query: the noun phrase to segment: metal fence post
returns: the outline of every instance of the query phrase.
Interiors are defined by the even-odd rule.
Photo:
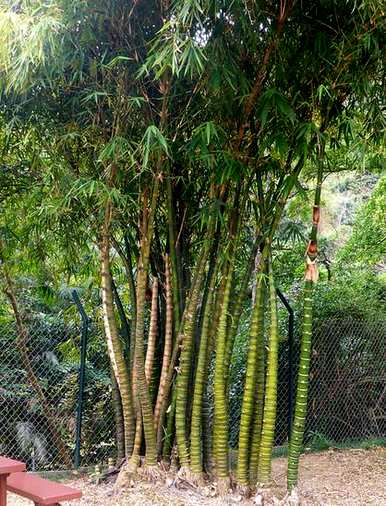
[[[79,468],[80,462],[81,437],[84,402],[85,382],[87,346],[88,335],[90,319],[88,317],[80,300],[76,290],[72,290],[72,297],[76,305],[82,320],[81,335],[81,350],[79,374],[79,383],[78,400],[76,424],[76,437],[75,442],[74,465],[75,469]]]
[[[294,351],[294,312],[288,301],[285,297],[283,293],[277,288],[277,293],[280,299],[288,313],[288,405],[287,422],[288,438],[290,437],[292,426],[293,400],[293,392],[294,388],[293,381]]]

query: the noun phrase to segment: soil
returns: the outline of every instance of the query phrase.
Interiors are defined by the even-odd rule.
[[[300,504],[304,506],[386,506],[386,447],[366,450],[329,450],[325,452],[302,455],[301,459],[299,492]],[[210,489],[204,489],[206,495],[187,483],[176,488],[170,479],[164,484],[153,484],[143,481],[138,481],[130,488],[116,492],[113,483],[105,483],[97,485],[88,479],[84,478],[68,483],[83,490],[82,500],[62,503],[63,506],[95,506],[221,506],[241,504],[250,505],[256,504],[252,499],[245,500],[235,493],[224,498],[210,497]],[[264,492],[265,496],[264,506],[279,504],[278,499],[282,499],[285,495],[286,458],[278,458],[273,461],[273,483],[270,489]],[[8,506],[28,506],[30,502],[9,494]]]

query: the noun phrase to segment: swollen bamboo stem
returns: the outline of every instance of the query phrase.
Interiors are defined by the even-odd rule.
[[[148,386],[151,382],[153,369],[154,359],[158,329],[158,278],[154,278],[152,288],[152,296],[151,311],[149,332],[148,339],[147,349],[145,363],[145,375]]]
[[[183,326],[181,328],[181,350],[179,366],[176,383],[176,412],[175,416],[177,445],[180,462],[183,467],[189,467],[189,448],[186,431],[188,392],[188,387],[191,368],[191,364],[193,347],[193,337],[198,304],[209,250],[207,244],[197,266],[195,278],[187,305],[184,312]]]
[[[170,268],[169,259],[168,255],[165,255],[165,284],[166,306],[165,334],[163,355],[159,386],[155,408],[154,415],[154,421],[157,432],[157,448],[159,448],[161,443],[158,433],[162,435],[162,431],[158,431],[158,427],[163,424],[164,420],[161,417],[161,409],[163,402],[164,404],[167,388],[167,378],[170,364],[173,342],[173,303]]]
[[[233,280],[233,272],[234,258],[232,258],[229,267],[223,300],[217,335],[214,380],[214,427],[216,470],[219,488],[222,493],[226,492],[229,487],[228,450],[228,435],[229,431],[228,422],[228,405],[226,395],[226,384],[224,370],[225,363],[224,360],[226,349],[226,341],[228,317],[228,311]]]
[[[118,384],[121,397],[125,432],[125,444],[126,456],[130,455],[133,449],[134,429],[134,416],[129,372],[125,361],[122,343],[118,331],[114,312],[112,283],[110,267],[110,234],[111,216],[112,210],[110,200],[105,205],[105,218],[102,233],[100,249],[101,261],[101,281],[102,297],[103,319],[109,354],[116,380]]]
[[[256,373],[256,384],[254,405],[253,426],[251,443],[249,467],[249,477],[250,483],[255,483],[257,478],[262,426],[263,422],[265,387],[265,355],[264,332],[264,308],[263,310],[263,315],[262,330],[259,334]]]
[[[262,484],[266,483],[270,480],[272,452],[274,439],[277,404],[278,363],[278,353],[279,341],[276,290],[275,288],[271,260],[269,262],[269,289],[270,311],[270,331],[268,344],[267,363],[266,384],[263,416],[258,467],[258,482]]]
[[[153,235],[154,223],[154,218],[157,205],[159,190],[160,177],[156,176],[154,180],[152,195],[149,209],[144,210],[142,229],[141,252],[137,276],[137,290],[136,294],[137,306],[137,311],[135,345],[135,355],[134,359],[136,383],[137,383],[136,393],[139,399],[142,415],[142,420],[145,437],[146,447],[146,463],[150,466],[155,466],[157,461],[156,440],[153,411],[152,404],[145,374],[144,337],[145,301],[149,265],[150,247]]]
[[[202,427],[203,419],[202,407],[203,403],[204,388],[208,375],[209,340],[211,320],[212,316],[215,287],[217,275],[217,269],[216,267],[209,282],[208,295],[204,311],[196,372],[194,387],[193,402],[191,422],[191,433],[190,437],[191,443],[190,451],[191,455],[191,470],[199,476],[203,471]]]
[[[252,272],[258,245],[257,240],[253,248],[244,273],[237,298],[233,308],[233,313],[231,323],[227,337],[225,358],[224,359],[224,367],[227,380],[229,377],[229,371],[233,350],[233,348],[239,325],[241,316],[243,309],[243,303],[245,299]]]
[[[262,358],[264,359],[264,284],[265,260],[260,256],[260,263],[257,274],[256,298],[253,310],[250,330],[249,347],[247,359],[247,365],[241,414],[239,438],[239,446],[237,476],[238,483],[241,487],[245,487],[249,485],[250,438],[252,431],[252,427],[257,376],[258,365]]]
[[[305,426],[307,411],[308,389],[311,353],[313,315],[313,294],[318,275],[316,262],[318,253],[317,246],[317,235],[320,218],[320,210],[322,179],[323,175],[322,158],[323,154],[321,151],[318,162],[318,172],[313,211],[313,221],[312,228],[306,254],[306,266],[304,296],[302,329],[299,368],[297,384],[294,417],[289,445],[288,462],[287,485],[288,490],[292,491],[297,484],[298,478],[299,457],[302,449]]]

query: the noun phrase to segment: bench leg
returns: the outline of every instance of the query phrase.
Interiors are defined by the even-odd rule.
[[[7,475],[0,475],[0,506],[6,506],[7,500]]]
[[[53,503],[49,505],[43,505],[40,503],[35,502],[34,505],[37,506],[60,506],[60,504],[58,503]]]

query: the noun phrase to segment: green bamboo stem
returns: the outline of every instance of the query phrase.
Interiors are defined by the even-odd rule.
[[[175,387],[172,390],[170,404],[169,409],[167,415],[167,420],[165,434],[164,439],[163,454],[163,458],[166,460],[170,459],[173,447],[174,442],[175,430],[175,419],[176,409],[177,391]]]
[[[306,257],[307,262],[306,266],[304,296],[301,344],[294,416],[289,444],[287,482],[288,491],[292,491],[297,484],[298,476],[299,460],[302,448],[307,411],[308,387],[311,356],[312,329],[313,321],[313,300],[314,288],[317,281],[317,270],[316,261],[318,252],[317,247],[317,235],[320,218],[320,210],[322,179],[323,175],[322,160],[322,153],[320,153],[318,164],[318,172],[313,211],[313,221],[309,244],[307,248]]]
[[[166,179],[167,197],[168,232],[169,254],[170,252],[171,267],[172,287],[174,315],[174,334],[177,335],[181,321],[181,277],[180,268],[177,255],[175,231],[175,220],[173,202],[173,194],[170,174]]]
[[[264,330],[263,326],[264,316],[264,286],[265,258],[261,254],[257,277],[256,299],[253,310],[250,328],[249,347],[247,359],[247,365],[241,413],[239,437],[239,442],[238,446],[239,450],[238,457],[237,480],[242,487],[249,485],[250,435],[251,437],[254,408],[254,402],[256,386],[258,364],[261,360],[264,350]]]
[[[202,428],[202,410],[204,390],[208,374],[209,341],[211,320],[213,311],[213,304],[215,291],[215,287],[217,275],[217,268],[216,266],[209,282],[208,295],[204,311],[198,356],[195,380],[194,385],[193,403],[191,421],[191,434],[190,438],[191,444],[190,448],[191,460],[191,469],[196,475],[201,475],[203,471]]]
[[[251,277],[255,259],[258,245],[257,241],[256,241],[250,255],[241,283],[240,289],[233,307],[231,324],[230,325],[226,345],[226,351],[224,361],[224,368],[227,379],[229,378],[229,371],[233,350],[233,348],[239,325],[243,309],[243,303],[245,300],[248,287]]]
[[[130,356],[129,361],[132,372],[134,368],[133,366],[135,349],[136,319],[137,306],[136,297],[135,281],[133,272],[133,268],[131,254],[131,250],[128,237],[125,235],[125,247],[126,251],[125,258],[125,268],[128,280],[129,291],[130,297],[131,328],[130,343]]]
[[[233,280],[233,274],[234,258],[232,258],[229,266],[223,300],[217,335],[214,380],[214,441],[217,478],[220,486],[225,488],[229,477],[228,462],[228,435],[229,431],[228,422],[228,405],[226,395],[226,386],[224,370],[225,363],[224,359],[226,348],[226,343],[228,316],[228,311]]]
[[[256,386],[254,403],[255,403],[253,419],[253,426],[251,444],[249,467],[249,477],[250,483],[255,483],[257,478],[261,438],[261,434],[263,421],[265,386],[265,354],[264,331],[264,307],[262,310],[262,328],[258,338],[258,345],[256,371]]]
[[[145,299],[149,266],[150,246],[153,235],[154,219],[158,199],[160,178],[155,176],[151,200],[149,209],[144,209],[141,244],[141,253],[137,276],[137,289],[136,293],[137,305],[135,347],[135,355],[134,359],[136,384],[136,393],[139,399],[142,413],[142,419],[146,445],[146,463],[150,466],[155,466],[157,461],[156,442],[156,438],[152,405],[150,394],[145,374],[144,335],[145,305]]]
[[[180,461],[182,467],[189,467],[190,462],[189,455],[189,448],[186,430],[187,413],[188,389],[191,366],[193,346],[193,338],[198,304],[207,261],[209,252],[210,239],[208,238],[204,247],[204,251],[198,263],[195,277],[188,302],[185,308],[180,340],[181,344],[181,350],[179,366],[179,370],[176,381],[176,412],[175,417],[178,454]]]
[[[278,326],[277,305],[276,292],[271,262],[269,260],[269,289],[270,311],[270,332],[268,344],[266,381],[263,418],[258,466],[258,482],[262,484],[266,483],[270,480],[272,451],[274,439],[276,417],[277,401],[278,361],[278,349],[279,345]]]
[[[119,467],[125,457],[125,435],[122,406],[120,394],[118,384],[115,377],[112,367],[110,371],[112,394],[112,403],[114,411],[115,422],[116,432],[117,456],[117,464]]]

